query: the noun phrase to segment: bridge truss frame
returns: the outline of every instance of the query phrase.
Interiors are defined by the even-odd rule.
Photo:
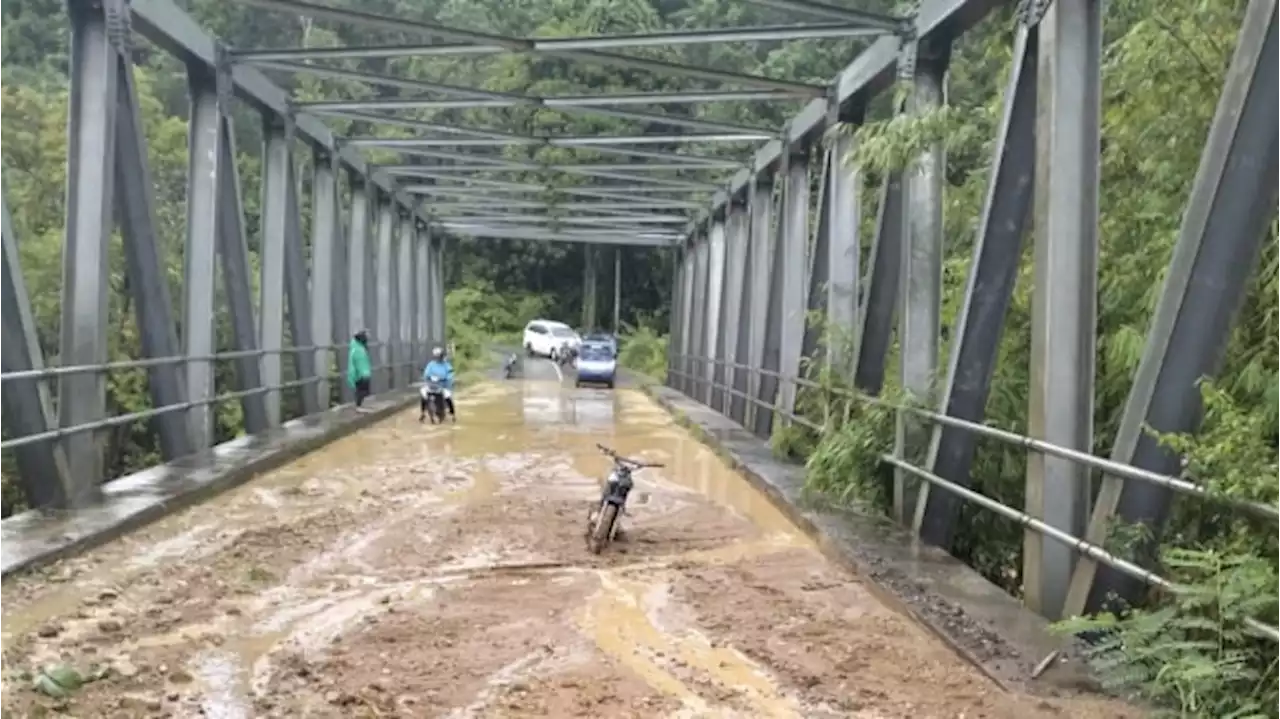
[[[926,542],[950,550],[962,503],[970,502],[1019,522],[1025,529],[1023,572],[1026,605],[1052,619],[1100,610],[1113,594],[1134,602],[1150,587],[1177,591],[1167,580],[1102,548],[1113,519],[1161,528],[1177,492],[1222,502],[1181,477],[1180,458],[1150,434],[1194,431],[1200,420],[1199,379],[1215,374],[1276,208],[1277,143],[1276,2],[1250,1],[1190,197],[1171,264],[1110,460],[1092,456],[1101,91],[1101,3],[1085,0],[1022,4],[985,207],[979,224],[963,307],[952,330],[949,363],[940,365],[942,246],[942,145],[925,150],[907,170],[884,179],[868,268],[859,268],[859,208],[846,200],[861,179],[856,164],[831,161],[849,155],[852,136],[832,132],[842,120],[856,125],[868,96],[887,86],[894,68],[911,87],[901,112],[924,111],[941,103],[950,42],[988,7],[958,0],[920,4],[913,49],[884,37],[841,77],[832,104],[815,103],[793,121],[785,141],[771,142],[689,230],[677,273],[667,384],[731,417],[764,439],[789,422],[824,430],[796,412],[796,394],[803,386],[896,408],[897,434],[894,450],[881,458],[892,470],[893,514]],[[1032,380],[1027,437],[982,424],[1004,322],[1028,231],[1034,235]],[[984,437],[1023,447],[1029,452],[1025,507],[1013,508],[973,491],[970,473],[977,440]],[[825,157],[816,227],[809,227],[809,178],[804,169],[818,151]],[[895,331],[902,402],[879,400]],[[803,358],[819,359],[849,391],[820,386],[801,372]],[[1275,523],[1276,506],[1237,501],[1236,508]],[[837,339],[824,358],[815,356],[821,334]],[[1277,628],[1254,622],[1253,630],[1276,641]]]

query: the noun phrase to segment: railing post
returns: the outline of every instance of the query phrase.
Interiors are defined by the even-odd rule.
[[[592,243],[583,243],[583,266],[581,322],[584,330],[589,331],[595,328],[597,321],[597,285],[596,246]]]
[[[685,241],[682,247],[681,274],[681,312],[678,368],[680,373],[676,387],[685,395],[691,395],[691,372],[692,362],[690,358],[694,351],[692,344],[694,321],[694,289],[696,278],[696,254],[695,249],[696,235],[691,234]]]
[[[443,347],[449,339],[447,325],[446,291],[444,283],[443,252],[444,236],[433,237],[432,260],[431,264],[433,289],[433,302],[437,343]]]
[[[620,337],[621,333],[620,314],[622,271],[622,247],[614,247],[614,270],[613,293],[613,319],[612,323],[615,339]]]

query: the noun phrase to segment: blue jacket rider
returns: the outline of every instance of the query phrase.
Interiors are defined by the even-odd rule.
[[[453,422],[456,422],[456,413],[452,395],[454,376],[453,366],[446,359],[443,350],[439,347],[432,349],[432,359],[425,366],[422,375],[423,382],[434,382],[440,385],[444,390],[444,402]],[[423,421],[426,415],[427,405],[427,399],[425,395],[421,398],[419,422]]]

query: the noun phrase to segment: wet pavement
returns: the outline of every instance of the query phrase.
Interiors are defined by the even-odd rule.
[[[526,381],[485,383],[458,393],[458,424],[422,425],[415,411],[402,413],[235,490],[80,557],[3,583],[4,711],[21,717],[63,712],[79,717],[860,717],[1085,717],[1136,716],[1108,703],[1027,698],[1002,692],[917,625],[883,605],[856,577],[826,561],[780,512],[637,390],[571,389],[545,363],[527,362]],[[624,523],[628,537],[595,557],[584,546],[585,520],[610,463],[595,449],[596,442],[667,466],[640,471]],[[31,673],[59,662],[100,678],[57,700],[33,691]]]

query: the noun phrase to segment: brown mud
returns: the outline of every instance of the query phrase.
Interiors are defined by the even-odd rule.
[[[553,383],[484,384],[459,397],[459,424],[425,427],[407,412],[215,499],[88,554],[6,582],[3,587],[3,710],[6,716],[147,717],[701,717],[1017,718],[1139,716],[1119,705],[1092,699],[1045,699],[1007,694],[915,624],[882,604],[854,576],[827,561],[772,506],[638,392],[564,389]],[[668,465],[640,472],[624,524],[628,537],[596,557],[585,550],[585,518],[608,466],[595,442]],[[58,662],[106,674],[60,700],[34,691],[29,673]]]

